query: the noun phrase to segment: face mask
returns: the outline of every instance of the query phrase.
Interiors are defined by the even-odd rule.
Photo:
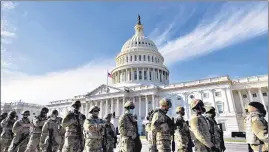
[[[52,120],[56,120],[56,118],[57,117],[54,116],[50,117]]]
[[[129,112],[132,114],[134,114],[134,109],[130,109]]]

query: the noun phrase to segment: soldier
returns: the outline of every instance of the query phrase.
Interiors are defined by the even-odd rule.
[[[250,145],[254,152],[268,152],[268,126],[265,119],[264,118],[265,109],[263,105],[259,102],[250,102],[248,105],[248,111],[249,113],[246,119],[246,140],[249,145],[250,143]]]
[[[65,128],[62,127],[62,120],[64,120],[60,117],[57,117],[56,119],[59,126],[59,135],[61,138],[61,143],[60,143],[58,152],[62,152],[63,147],[64,143],[65,132]]]
[[[83,126],[83,125],[86,118],[85,115],[81,114],[79,111],[79,110],[81,107],[81,103],[78,99],[77,101],[74,101],[71,105],[73,109],[72,111],[68,111],[70,112],[63,118],[62,125],[65,129],[66,133],[65,134],[65,139],[63,149],[62,151],[65,152],[82,152],[84,148]]]
[[[103,140],[104,131],[105,123],[103,120],[98,118],[100,108],[96,106],[92,106],[89,111],[90,115],[91,114],[89,119],[86,119],[83,126],[85,135],[85,146],[86,152],[101,152],[103,147],[104,150],[105,148],[105,144]]]
[[[7,117],[7,113],[5,112],[1,114],[0,117],[0,123],[3,121],[1,120],[3,120]],[[0,124],[0,134],[0,136],[2,132],[2,128]]]
[[[192,152],[192,150],[193,144],[191,139],[189,127],[188,122],[184,120],[185,111],[184,107],[178,106],[176,109],[176,114],[178,114],[178,116],[175,121],[176,126],[176,130],[175,134],[176,138],[176,142],[178,146],[178,152]]]
[[[9,152],[24,152],[26,148],[27,144],[29,140],[29,136],[31,124],[29,118],[28,118],[30,115],[30,111],[26,110],[27,111],[23,111],[22,116],[23,116],[21,120],[17,120],[13,126],[12,131],[14,133],[14,137],[9,148]]]
[[[154,152],[158,150],[158,152],[171,152],[171,132],[172,132],[174,128],[174,124],[170,118],[166,115],[169,110],[172,106],[171,100],[167,98],[162,98],[159,103],[160,107],[153,115],[152,121],[151,122],[152,140],[153,142],[152,147],[152,151]]]
[[[61,143],[62,143],[62,139],[60,135],[59,136],[60,127],[59,123],[57,121],[58,112],[57,110],[53,110],[50,115],[49,119],[45,122],[42,128],[42,131],[40,139],[40,147],[41,151],[46,152],[57,152]]]
[[[126,110],[124,114],[119,118],[119,123],[120,141],[120,152],[135,152],[135,148],[136,144],[135,139],[139,136],[138,134],[137,121],[134,117],[133,114],[135,106],[133,102],[129,101],[127,101],[124,105],[125,110]]]
[[[212,136],[210,133],[209,126],[205,117],[201,115],[207,110],[204,108],[204,104],[203,101],[198,99],[194,99],[191,104],[191,107],[195,114],[193,114],[191,119],[190,122],[190,127],[193,137],[195,148],[195,152],[214,152],[219,150],[215,147],[215,145],[211,142],[211,138]]]
[[[1,122],[1,126],[3,129],[2,133],[1,134],[1,152],[8,152],[8,149],[10,145],[13,138],[13,134],[12,129],[13,125],[15,122],[16,113],[15,111],[11,111],[10,113],[9,111],[7,118],[6,118]]]
[[[205,118],[207,119],[210,129],[211,134],[214,134],[211,137],[212,140],[211,140],[216,147],[217,149],[218,147],[219,151],[225,151],[226,148],[225,148],[224,144],[222,144],[220,143],[224,141],[221,141],[221,136],[223,136],[222,133],[221,129],[219,128],[217,123],[215,119],[216,114],[215,109],[213,106],[208,106],[206,107],[206,111]]]
[[[106,122],[105,123],[105,130],[106,132],[104,137],[106,142],[106,152],[113,152],[114,146],[116,143],[117,138],[114,125],[110,122],[112,117],[112,114],[108,114],[105,118]]]
[[[41,151],[39,146],[41,133],[42,132],[42,128],[44,124],[47,119],[47,114],[49,111],[50,110],[46,107],[43,107],[39,115],[34,117],[32,123],[32,130],[29,142],[28,141],[27,147],[25,152],[39,152]]]

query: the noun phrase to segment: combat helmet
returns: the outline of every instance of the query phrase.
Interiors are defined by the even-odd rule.
[[[206,109],[206,113],[210,113],[211,111],[215,111],[215,108],[212,106],[206,106],[205,109]]]
[[[58,110],[53,110],[50,112],[50,116],[53,115],[54,115],[58,116],[59,114]]]
[[[159,101],[160,106],[168,106],[170,109],[172,106],[171,99],[167,98],[164,98]]]
[[[41,109],[41,113],[48,113],[49,111],[50,110],[46,107],[44,107]]]
[[[81,104],[80,100],[76,100],[72,101],[71,107],[72,106],[73,106],[77,104],[80,104],[81,106]]]
[[[30,115],[30,111],[28,110],[24,110],[26,111],[23,111],[21,115],[25,115],[29,116]]]
[[[177,106],[179,107],[176,107],[176,114],[180,114],[178,113],[185,111],[185,108],[181,106]]]
[[[100,111],[100,108],[97,106],[91,106],[89,110],[89,113],[92,113],[93,109],[94,110]]]
[[[248,112],[255,112],[266,113],[266,111],[263,104],[259,102],[250,102],[248,105]]]
[[[8,116],[12,116],[10,115],[16,116],[18,114],[14,111],[10,111],[8,114]]]
[[[134,103],[132,101],[128,101],[124,104],[124,108],[127,108],[134,109],[135,107]]]
[[[194,99],[191,103],[191,109],[195,109],[197,106],[197,105],[201,104],[204,105],[203,101],[199,99]]]

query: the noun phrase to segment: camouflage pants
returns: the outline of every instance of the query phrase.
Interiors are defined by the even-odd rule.
[[[58,152],[62,152],[62,151],[64,144],[64,139],[65,139],[63,135],[62,140],[62,141],[60,145],[59,146]]]
[[[114,146],[114,142],[112,141],[107,141],[106,148],[106,152],[113,152]]]
[[[254,152],[268,152],[268,145],[264,144],[260,145],[252,145],[254,144],[250,145]]]
[[[195,143],[195,152],[211,152],[211,150],[202,144],[200,143]]]
[[[102,140],[101,138],[99,139],[86,139],[85,144],[85,146],[86,152],[102,152]]]
[[[177,152],[188,152],[188,143],[176,142],[176,144],[178,148],[177,147]]]
[[[63,148],[62,152],[82,152],[82,147],[84,147],[79,138],[80,137],[72,136],[67,136],[69,137],[65,137],[64,145]]]
[[[29,141],[29,136],[23,140],[19,143],[18,143],[21,137],[19,137],[15,136],[12,141],[10,146],[8,152],[25,152],[27,145]]]
[[[40,143],[40,138],[41,134],[39,133],[33,133],[30,138],[29,143],[28,141],[27,147],[25,152],[40,152],[39,141]]]
[[[1,146],[1,152],[8,152],[8,149],[11,143],[12,139],[1,138],[1,144],[0,142]]]
[[[158,152],[171,152],[171,140],[157,140],[156,143]]]
[[[134,152],[135,144],[134,140],[127,138],[128,139],[125,138],[123,139],[121,139],[120,144],[120,151],[118,152]]]

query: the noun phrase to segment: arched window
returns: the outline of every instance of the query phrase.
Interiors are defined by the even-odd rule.
[[[139,80],[142,80],[142,71],[139,71]]]
[[[137,80],[137,71],[134,71],[134,80]]]

